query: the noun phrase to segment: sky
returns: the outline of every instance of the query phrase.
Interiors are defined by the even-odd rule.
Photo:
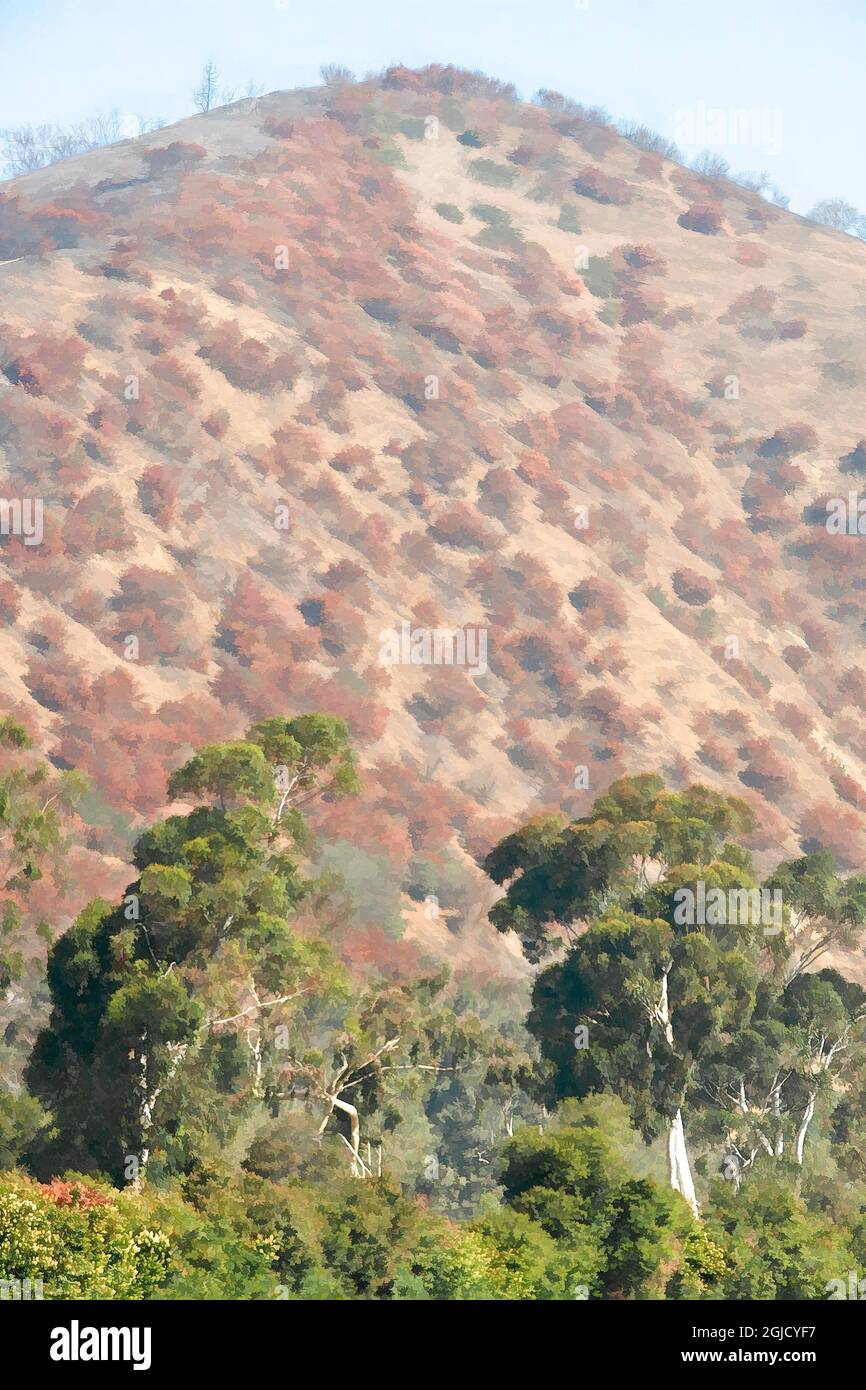
[[[225,84],[243,93],[249,83],[266,91],[316,85],[321,64],[337,62],[362,75],[397,61],[416,67],[432,62],[455,63],[513,83],[527,100],[540,87],[554,88],[586,104],[601,104],[616,118],[636,119],[678,143],[689,160],[706,147],[728,159],[734,171],[762,170],[787,194],[795,211],[805,212],[820,198],[839,196],[866,210],[866,164],[861,154],[863,64],[866,57],[866,0],[528,0],[0,0],[0,129],[30,123],[74,123],[102,110],[172,122],[192,113],[192,93],[205,60],[213,59]]]

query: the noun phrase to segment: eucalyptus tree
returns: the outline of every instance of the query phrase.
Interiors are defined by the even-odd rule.
[[[53,947],[48,962],[52,1015],[37,1040],[28,1069],[28,1085],[54,1115],[55,1135],[41,1165],[104,1169],[116,1180],[141,1180],[156,1148],[169,1167],[182,1167],[211,1132],[211,1142],[226,1144],[249,1107],[261,1104],[280,1060],[279,1029],[288,1037],[303,1014],[326,1013],[349,994],[343,971],[324,942],[293,931],[292,916],[309,889],[297,853],[307,831],[301,809],[315,794],[346,795],[356,790],[357,777],[347,732],[340,720],[310,714],[296,719],[269,719],[253,726],[242,741],[206,746],[170,777],[169,796],[193,807],[163,820],[140,836],[133,855],[138,876],[117,906],[94,899]]]
[[[863,1085],[866,1056],[866,993],[835,971],[815,968],[829,948],[853,945],[866,919],[866,876],[839,877],[832,854],[817,852],[782,863],[759,890],[750,854],[735,838],[751,830],[750,812],[743,802],[697,785],[675,795],[664,790],[660,777],[645,775],[615,783],[587,817],[568,825],[560,818],[541,817],[501,842],[487,858],[487,871],[508,890],[490,913],[496,927],[518,931],[529,959],[540,960],[558,948],[561,956],[537,977],[528,1024],[552,1068],[549,1085],[552,1098],[612,1089],[626,1101],[647,1142],[666,1130],[671,1184],[698,1210],[685,1136],[685,1119],[702,1139],[722,1145],[722,1172],[737,1185],[758,1160],[800,1170],[815,1113],[832,1113],[842,1096]]]
[[[866,1075],[866,992],[833,970],[798,974],[787,982],[764,977],[750,1021],[704,1064],[701,1086],[707,1103],[705,1133],[721,1139],[725,1148],[723,1172],[738,1188],[744,1175],[758,1160],[798,1169],[803,1167],[806,1139],[819,1111],[832,1115],[846,1094],[862,1086]]]
[[[5,1043],[0,1084],[0,1160],[12,1165],[40,1128],[44,1118],[40,1106],[20,1088],[20,1072],[29,1049],[35,997],[42,983],[32,947],[36,941],[50,942],[50,924],[37,919],[31,905],[31,888],[47,876],[59,899],[65,884],[65,860],[73,838],[73,818],[87,787],[87,779],[74,769],[59,773],[40,758],[28,733],[13,717],[0,718],[0,1035]]]
[[[784,901],[788,929],[786,935],[789,951],[785,973],[788,980],[814,968],[818,960],[832,947],[853,947],[866,922],[866,875],[854,874],[845,879],[840,876],[835,858],[830,851],[820,850],[780,864],[768,879],[767,887],[780,893]]]
[[[611,1089],[627,1102],[646,1141],[667,1132],[670,1181],[696,1213],[698,1207],[685,1136],[684,1116],[699,1103],[701,1069],[750,1019],[760,981],[764,941],[760,921],[732,921],[727,910],[701,921],[681,921],[677,891],[699,883],[723,896],[757,887],[749,854],[729,837],[751,830],[750,808],[740,800],[698,785],[679,793],[667,792],[660,777],[648,774],[615,782],[586,817],[567,825],[552,818],[535,821],[497,845],[486,861],[487,871],[508,890],[490,913],[499,930],[516,929],[529,958],[536,961],[567,944],[567,953],[538,975],[528,1025],[552,1066],[551,1098]]]

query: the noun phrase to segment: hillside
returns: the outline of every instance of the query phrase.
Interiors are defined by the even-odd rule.
[[[357,964],[409,970],[431,951],[487,979],[526,971],[516,946],[485,923],[494,892],[476,862],[520,817],[549,806],[580,816],[616,776],[656,768],[676,787],[697,779],[750,800],[760,824],[751,846],[764,866],[801,847],[829,846],[847,869],[866,861],[866,600],[860,536],[827,531],[825,498],[847,498],[865,476],[866,246],[788,214],[728,181],[711,182],[629,142],[561,99],[533,107],[468,73],[392,69],[380,79],[245,101],[0,185],[0,451],[4,497],[44,500],[44,539],[2,536],[0,709],[19,718],[57,768],[81,768],[93,781],[62,921],[92,892],[122,889],[131,836],[164,805],[166,776],[199,746],[276,712],[326,711],[346,718],[364,765],[364,796],[320,811],[330,841],[322,866],[344,875],[350,900],[343,949]],[[402,625],[486,633],[488,668],[382,664],[383,634]]]

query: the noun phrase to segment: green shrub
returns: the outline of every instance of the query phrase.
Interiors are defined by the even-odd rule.
[[[469,172],[476,180],[489,186],[498,187],[511,187],[518,176],[518,170],[508,165],[499,164],[494,161],[486,159],[477,159],[470,163]]]
[[[613,272],[607,260],[602,257],[592,256],[583,275],[584,282],[592,294],[599,298],[608,298],[613,294],[614,282]]]
[[[561,207],[558,219],[556,224],[558,228],[567,232],[577,235],[582,235],[582,230],[577,215],[577,210],[572,204],[566,204]]]
[[[422,140],[425,136],[426,124],[422,118],[408,117],[400,120],[398,124],[398,131],[408,139],[415,140]]]
[[[511,226],[511,217],[509,213],[495,205],[486,203],[475,203],[470,210],[473,216],[491,226]]]
[[[143,1223],[142,1217],[121,1209],[107,1190],[80,1182],[54,1183],[48,1188],[8,1174],[0,1184],[0,1280],[42,1282],[45,1300],[86,1299],[147,1299],[166,1279],[171,1255],[171,1242],[164,1232]]]

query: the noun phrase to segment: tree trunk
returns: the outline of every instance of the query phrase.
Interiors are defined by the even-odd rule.
[[[685,1141],[681,1110],[678,1109],[671,1123],[668,1138],[668,1149],[670,1180],[671,1187],[683,1196],[697,1219],[700,1215],[691,1172]]]
[[[164,1079],[158,1085],[152,1086],[150,1082],[150,1055],[148,1049],[148,1035],[145,1029],[140,1038],[140,1047],[138,1056],[139,1074],[138,1087],[140,1092],[139,1111],[139,1136],[141,1144],[138,1175],[131,1185],[134,1191],[142,1190],[150,1155],[150,1143],[156,1104],[165,1086],[172,1080],[187,1052],[189,1044],[185,1043],[168,1045],[170,1060]]]
[[[348,1115],[350,1120],[351,1148],[353,1156],[352,1171],[354,1176],[365,1176],[365,1166],[360,1154],[360,1125],[358,1112],[355,1106],[336,1097],[333,1101],[334,1106]]]
[[[808,1129],[814,1114],[816,1094],[813,1090],[810,1096],[797,1133],[795,1152],[797,1165],[802,1167],[805,1140]]]
[[[152,1124],[154,1101],[151,1095],[148,1083],[148,1069],[147,1034],[146,1029],[140,1039],[140,1047],[138,1055],[138,1063],[139,1073],[138,1086],[140,1094],[139,1109],[139,1133],[141,1142],[138,1170],[132,1184],[133,1191],[141,1191],[150,1153],[148,1141]]]

